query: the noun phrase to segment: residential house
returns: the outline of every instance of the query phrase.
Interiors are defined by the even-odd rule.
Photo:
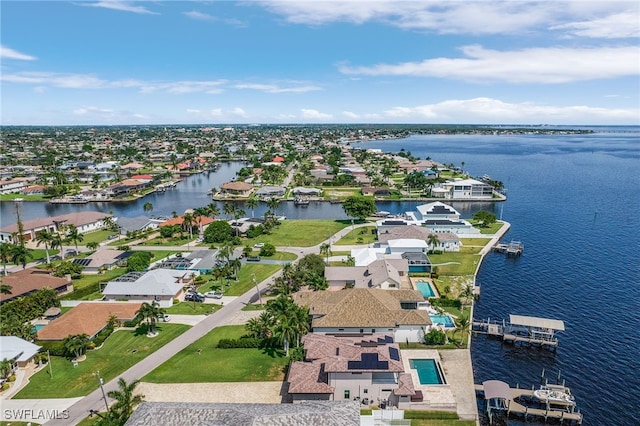
[[[339,290],[345,288],[370,288],[397,289],[401,288],[403,283],[407,283],[407,275],[409,266],[407,260],[403,259],[377,259],[364,266],[327,266],[325,269],[325,277],[331,290]]]
[[[45,186],[41,185],[32,185],[34,186],[29,186],[21,190],[22,194],[27,195],[43,195],[44,193]]]
[[[19,193],[28,186],[29,182],[24,179],[12,179],[0,181],[0,194],[4,194]]]
[[[7,360],[11,363],[13,371],[16,368],[24,368],[33,362],[33,358],[39,351],[41,347],[16,336],[0,336],[0,360]]]
[[[226,182],[221,185],[220,188],[222,192],[233,196],[248,197],[251,193],[253,189],[253,185],[240,181],[232,181],[230,182]]]
[[[196,272],[199,274],[206,274],[211,273],[214,269],[222,267],[227,263],[218,256],[219,250],[207,250],[197,250],[183,254],[177,255],[164,259],[154,266],[154,268],[169,269],[176,269],[176,270]]]
[[[281,186],[275,186],[267,185],[259,188],[254,194],[258,197],[283,197],[287,189]]]
[[[86,334],[91,340],[108,325],[110,317],[115,316],[118,322],[123,323],[133,320],[136,316],[136,312],[140,309],[142,303],[133,303],[119,302],[115,303],[97,302],[85,302],[79,304],[64,314],[48,323],[45,327],[41,328],[37,331],[37,340],[62,340],[70,335]]]
[[[125,262],[128,257],[133,253],[129,251],[113,250],[105,248],[101,248],[85,258],[76,258],[71,261],[82,266],[83,266],[83,273],[96,274],[103,270],[110,270]]]
[[[361,193],[363,196],[386,197],[391,195],[390,189],[386,187],[374,187],[366,186],[361,188]]]
[[[84,233],[101,229],[104,227],[104,219],[112,215],[91,211],[86,212],[78,212],[52,217],[48,217],[22,221],[24,237],[27,241],[34,240],[40,231],[45,230],[52,232],[63,232],[63,226],[74,225],[80,233]],[[12,241],[12,234],[18,231],[17,223],[1,227],[0,230],[0,241]]]
[[[298,305],[308,307],[312,320],[311,329],[313,333],[336,335],[371,335],[377,333],[381,333],[393,335],[395,341],[406,341],[417,342],[422,341],[425,329],[432,323],[426,310],[418,310],[418,303],[424,302],[424,298],[418,290],[397,290],[393,291],[369,288],[353,288],[337,291],[315,292],[299,292],[293,295],[294,300]]]
[[[164,222],[164,221],[153,219],[143,216],[139,216],[133,218],[119,217],[116,222],[120,230],[120,234],[125,235],[128,233],[133,232],[144,231],[150,229],[154,229],[158,228],[160,224]]]
[[[295,403],[306,400],[326,400],[343,401],[356,400],[366,405],[373,404],[384,406],[388,404],[396,407],[403,402],[410,402],[412,396],[416,395],[411,375],[405,372],[400,349],[391,336],[382,334],[363,337],[332,336],[315,334],[307,334],[302,339],[305,352],[304,361],[293,362],[289,369],[287,378],[288,392]]]
[[[11,287],[11,294],[0,294],[0,303],[1,303],[25,296],[38,290],[45,288],[49,288],[54,290],[61,295],[73,291],[72,279],[68,276],[64,277],[54,277],[49,271],[33,268],[27,268],[3,277],[1,279],[2,284],[7,285]]]
[[[180,299],[183,295],[183,287],[190,285],[193,281],[192,276],[195,272],[188,272],[183,270],[161,269],[155,269],[147,272],[131,272],[117,278],[107,283],[106,287],[102,291],[105,300],[114,301],[119,300],[138,301],[150,303],[154,301],[158,302],[161,307],[170,307],[173,303],[173,299]]]
[[[434,234],[425,227],[413,225],[404,226],[386,227],[378,232],[378,244],[381,248],[387,246],[387,242],[391,240],[406,239],[416,239],[428,242],[430,235]],[[439,250],[447,252],[459,252],[461,244],[460,239],[456,234],[443,232],[435,234],[440,242],[433,248],[430,244],[428,249],[435,250]]]
[[[486,183],[473,179],[458,179],[460,178],[440,184],[438,187],[447,190],[444,194],[444,199],[457,200],[491,200],[493,197],[493,187]]]
[[[376,222],[376,226],[379,234],[383,233],[386,229],[397,226],[413,225],[417,225],[425,227],[431,232],[439,234],[444,233],[451,233],[456,235],[467,234],[480,234],[479,230],[475,228],[467,221],[460,218],[460,214],[451,206],[439,201],[434,202],[417,206],[415,211],[407,211],[402,218],[383,219]]]

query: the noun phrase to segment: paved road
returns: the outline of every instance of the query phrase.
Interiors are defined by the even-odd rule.
[[[104,385],[104,393],[118,389],[117,380],[121,377],[130,382],[141,378],[172,357],[181,350],[202,337],[215,328],[229,323],[236,314],[247,304],[255,302],[259,296],[253,289],[227,303],[213,315],[208,316],[178,337],[130,368],[120,375]],[[89,415],[90,410],[99,410],[104,409],[104,401],[100,388],[93,392],[69,407],[69,418],[61,420],[51,420],[45,425],[56,426],[65,426],[74,425],[81,421]],[[301,257],[307,254],[319,252],[319,248],[322,243],[333,243],[337,241],[353,229],[350,225],[319,244],[309,247],[279,247],[278,250],[287,251],[294,253]],[[273,279],[281,274],[281,270],[257,285],[260,293],[265,293]],[[354,227],[365,226],[369,224],[361,224]]]

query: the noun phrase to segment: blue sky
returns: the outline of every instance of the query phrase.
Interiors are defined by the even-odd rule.
[[[0,89],[2,125],[194,124],[259,123],[391,123],[574,124],[640,124],[640,5],[634,1],[478,1],[279,1],[43,1],[1,1]]]

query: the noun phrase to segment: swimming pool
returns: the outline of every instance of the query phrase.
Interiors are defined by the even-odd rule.
[[[422,293],[423,297],[427,298],[431,297],[435,297],[435,293],[430,283],[422,280],[416,283],[416,288]]]
[[[431,322],[435,325],[437,324],[442,325],[446,328],[455,328],[455,325],[451,317],[447,315],[429,315]]]
[[[419,379],[421,385],[429,385],[446,384],[439,365],[435,359],[410,359],[409,362],[411,368],[417,371]]]
[[[33,330],[37,333],[38,331],[46,326],[46,324],[36,324],[34,325],[33,326]]]

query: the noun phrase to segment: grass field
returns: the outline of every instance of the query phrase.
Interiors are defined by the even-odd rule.
[[[445,252],[441,254],[429,254],[429,259],[436,268],[439,275],[473,275],[480,260],[480,256],[478,253],[481,249],[477,247],[461,247],[460,252]]]
[[[184,349],[143,378],[142,381],[156,383],[185,383],[273,381],[283,380],[288,360],[280,351],[273,351],[258,349],[216,349],[217,344],[221,338],[237,338],[244,334],[244,326],[225,326],[216,328],[200,339]]]
[[[279,226],[272,230],[271,234],[265,235],[261,235],[253,239],[248,240],[251,244],[260,243],[269,243],[275,246],[302,247],[308,247],[316,245],[327,239],[332,235],[344,228],[350,225],[350,221],[324,220],[283,220]]]
[[[376,229],[375,225],[372,225],[359,228],[353,229],[338,241],[334,245],[346,245],[369,244],[377,241],[375,232],[371,233]]]
[[[278,251],[272,256],[261,256],[262,259],[277,260],[285,261],[288,260],[292,261],[297,259],[298,256],[296,254],[289,252]],[[260,253],[258,252],[254,252],[256,253],[252,253],[252,255]]]
[[[16,395],[16,399],[65,398],[83,396],[98,388],[98,379],[91,374],[99,370],[101,376],[105,381],[109,381],[152,353],[187,330],[190,326],[175,324],[159,323],[157,327],[160,332],[157,337],[151,338],[146,337],[146,326],[140,327],[136,330],[124,330],[116,331],[108,338],[100,349],[88,351],[86,360],[78,363],[76,368],[69,359],[58,357],[51,357],[53,377],[50,376],[49,368],[44,369],[32,376],[29,384]]]
[[[221,308],[221,305],[212,304],[208,304],[196,302],[183,301],[170,307],[164,309],[165,314],[188,315],[199,315],[208,314],[212,313]]]

